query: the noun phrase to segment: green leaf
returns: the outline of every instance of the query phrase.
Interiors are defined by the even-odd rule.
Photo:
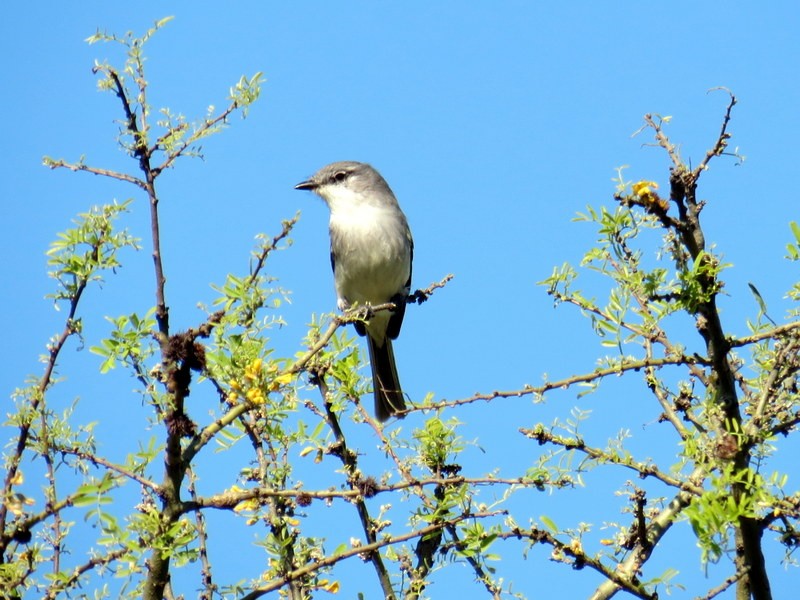
[[[793,221],[792,220],[789,224],[793,234],[797,243],[800,244],[800,226],[797,222]]]
[[[551,533],[556,534],[560,531],[555,523],[555,522],[545,515],[542,515],[538,518],[541,522]]]

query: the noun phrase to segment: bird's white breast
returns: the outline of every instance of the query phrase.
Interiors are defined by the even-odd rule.
[[[331,210],[330,224],[332,250],[336,258],[335,282],[338,296],[350,303],[369,303],[374,305],[390,301],[392,297],[401,292],[409,278],[411,258],[410,243],[407,224],[397,206],[377,206],[366,199],[348,191],[345,198],[343,193],[327,199]]]

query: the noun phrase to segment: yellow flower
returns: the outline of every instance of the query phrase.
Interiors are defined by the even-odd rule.
[[[294,373],[283,373],[285,374],[278,375],[275,379],[275,381],[282,385],[288,384],[292,381],[294,377]]]
[[[651,181],[646,181],[642,180],[632,184],[632,189],[633,193],[639,200],[644,208],[649,212],[666,212],[669,208],[669,203],[667,200],[660,198],[656,191],[658,188],[658,183]]]
[[[256,358],[248,365],[245,368],[244,377],[250,380],[255,380],[259,377],[261,369],[263,362],[261,358]]]
[[[252,498],[241,501],[233,508],[234,512],[238,513],[246,511],[256,511],[259,507],[259,501],[255,498]]]
[[[653,195],[653,190],[658,189],[658,183],[651,181],[645,181],[643,180],[632,184],[632,190],[634,194],[640,197],[648,197]]]
[[[284,385],[289,383],[293,380],[294,376],[292,373],[285,373],[275,377],[269,384],[269,390],[274,391],[280,388],[281,385]]]
[[[246,392],[246,398],[251,402],[255,404],[264,404],[266,400],[264,395],[262,391],[258,388],[252,388]]]

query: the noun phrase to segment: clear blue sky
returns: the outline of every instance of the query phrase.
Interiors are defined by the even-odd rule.
[[[227,272],[244,272],[255,234],[278,232],[280,220],[302,210],[292,249],[275,258],[269,270],[293,296],[284,313],[289,326],[275,335],[285,353],[294,352],[311,314],[335,309],[327,247],[327,212],[320,200],[291,188],[326,163],[346,159],[370,162],[386,176],[408,216],[415,238],[414,286],[423,287],[451,272],[456,278],[423,307],[411,307],[395,350],[405,391],[415,400],[430,392],[449,399],[541,382],[544,372],[554,378],[591,370],[603,350],[583,318],[566,308],[555,310],[538,282],[564,261],[577,261],[595,238],[590,226],[570,222],[587,204],[610,204],[616,167],[628,164],[627,179],[654,179],[666,186],[668,160],[645,136],[631,138],[648,112],[674,116],[668,132],[695,165],[716,136],[728,96],[707,90],[726,85],[739,99],[730,129],[746,163],[719,158],[702,180],[707,236],[733,265],[723,303],[728,331],[740,334],[757,310],[745,283],[755,282],[777,319],[786,307],[783,295],[796,278],[796,265],[783,262],[789,220],[798,219],[796,194],[800,45],[800,9],[795,2],[613,2],[536,3],[520,2],[335,2],[137,3],[85,2],[65,4],[7,3],[0,28],[3,132],[0,191],[3,204],[2,267],[6,340],[1,349],[3,396],[41,367],[35,360],[64,318],[42,297],[52,289],[43,254],[56,233],[91,205],[129,197],[135,190],[92,176],[47,170],[40,163],[44,154],[116,169],[132,168],[115,144],[118,101],[96,91],[93,59],[122,60],[116,47],[83,42],[96,30],[141,32],[163,15],[176,17],[147,47],[151,103],[192,117],[202,115],[209,104],[224,107],[229,88],[241,75],[263,71],[268,82],[246,121],[234,119],[228,131],[204,143],[205,161],[185,161],[161,179],[169,301],[174,329],[193,326],[203,318],[196,305],[214,298],[208,283],[223,281]],[[593,410],[594,443],[601,444],[621,428],[631,429],[634,445],[645,457],[658,411],[645,396],[621,397],[611,387],[589,399],[563,393],[541,407],[523,399],[466,408],[457,415],[488,452],[472,454],[484,470],[499,466],[513,453],[539,450],[515,439],[517,428],[568,414],[573,405]],[[143,253],[126,255],[120,275],[86,298],[87,347],[107,330],[101,315],[145,310],[154,302],[147,244]],[[98,437],[110,444],[126,420],[120,407],[139,398],[117,395],[135,384],[124,376],[90,390],[81,385],[81,369],[94,369],[97,358],[72,348],[63,366],[62,402],[81,396],[80,412],[99,419]],[[547,513],[561,526],[628,518],[614,512],[615,500],[582,491],[530,496],[530,518]],[[542,549],[524,563],[508,558],[509,573],[531,597],[561,589],[583,598],[598,583],[595,576],[549,565]],[[690,543],[679,559],[680,579],[694,596],[709,588]],[[146,242],[146,209],[138,195],[128,226]],[[770,571],[780,599],[797,572],[786,573],[773,556]],[[610,495],[628,475],[604,485]],[[250,576],[227,564],[229,578]]]

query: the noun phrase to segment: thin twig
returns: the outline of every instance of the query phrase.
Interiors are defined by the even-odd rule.
[[[198,537],[198,551],[200,559],[201,569],[202,587],[198,597],[201,600],[211,600],[218,587],[213,582],[211,564],[208,554],[208,538],[204,515],[202,511],[195,512],[195,527]],[[196,478],[193,470],[189,467],[188,471],[189,481],[188,489],[190,496],[194,501],[197,498],[196,485]]]
[[[60,159],[58,160],[47,160],[45,165],[52,169],[61,168],[65,168],[75,172],[85,172],[96,175],[106,177],[133,184],[142,189],[146,190],[146,183],[135,177],[121,172],[94,167],[89,166],[81,163],[70,163]]]
[[[520,389],[512,390],[498,390],[487,393],[476,393],[469,397],[455,400],[444,400],[406,411],[417,410],[431,411],[447,407],[453,407],[483,401],[487,402],[499,398],[512,398],[528,396],[541,396],[550,391],[558,389],[566,389],[582,383],[589,383],[611,376],[618,376],[629,371],[638,371],[650,367],[658,368],[671,365],[688,365],[705,362],[705,359],[698,356],[681,355],[638,360],[623,360],[617,365],[597,369],[591,372],[575,375],[558,380],[551,381],[539,386],[526,386]]]
[[[695,600],[710,600],[716,597],[738,582],[743,577],[747,574],[748,569],[743,570],[745,571],[738,572],[724,580],[722,583],[715,587],[710,589],[705,595],[696,597]]]
[[[725,87],[717,87],[709,91],[720,90],[724,91],[729,94],[730,99],[721,127],[720,131],[715,144],[712,148],[708,150],[704,158],[698,166],[693,172],[693,176],[695,180],[699,177],[702,172],[707,169],[711,159],[715,157],[723,154],[727,146],[728,141],[731,137],[727,130],[731,117],[731,111],[736,104],[737,100],[733,93]]]

